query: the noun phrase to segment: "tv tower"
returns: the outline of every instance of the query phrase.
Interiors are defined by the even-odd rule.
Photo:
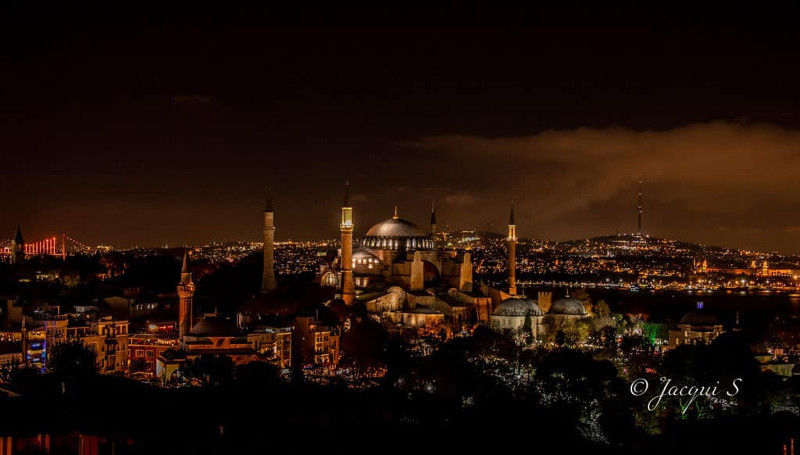
[[[638,181],[638,228],[637,232],[640,237],[642,236],[642,215],[643,211],[642,200],[643,191],[642,186],[642,181]]]

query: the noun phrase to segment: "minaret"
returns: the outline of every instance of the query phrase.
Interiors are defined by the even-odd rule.
[[[516,232],[514,208],[514,204],[512,200],[511,206],[508,230],[508,236],[507,240],[508,246],[508,278],[509,294],[516,295],[515,269],[516,267]]]
[[[352,271],[352,259],[353,237],[354,226],[352,215],[352,209],[349,198],[349,182],[346,181],[346,191],[344,201],[341,210],[341,221],[340,225],[341,239],[341,268],[342,298],[347,305],[352,304],[355,299],[355,288]]]
[[[435,201],[432,202],[432,207],[430,221],[431,231],[431,235],[434,241],[436,240],[437,231],[436,210],[435,205]]]
[[[640,237],[642,236],[642,217],[643,209],[642,200],[643,192],[642,185],[642,181],[637,182],[639,186],[638,193],[638,227],[637,232]]]
[[[263,258],[264,260],[261,293],[265,293],[277,289],[277,284],[274,269],[274,235],[275,231],[274,222],[274,217],[271,188],[270,186],[266,206],[264,211],[263,246]]]
[[[12,239],[10,251],[11,261],[12,264],[18,264],[23,262],[25,258],[25,242],[22,236],[20,227],[18,224],[17,226],[14,238]]]
[[[188,268],[188,253],[184,252],[182,267],[180,277],[180,282],[177,287],[179,299],[179,316],[178,320],[179,332],[179,336],[183,336],[190,332],[192,328],[193,318],[193,311],[192,304],[195,287],[191,273]]]
[[[22,364],[27,366],[28,362],[28,338],[25,318],[23,315],[21,322],[21,342],[22,360]]]

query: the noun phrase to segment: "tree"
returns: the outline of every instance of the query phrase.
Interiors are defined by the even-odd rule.
[[[583,343],[587,340],[589,333],[589,327],[588,322],[582,321],[576,321],[565,325],[562,331],[565,336],[564,340],[566,344],[574,346]]]
[[[466,342],[464,347],[471,355],[475,356],[492,355],[510,361],[515,361],[519,353],[519,348],[512,338],[506,334],[500,333],[483,326],[479,326],[473,333],[473,337]],[[457,339],[450,343],[452,347],[458,345]]]
[[[628,335],[642,335],[644,324],[643,317],[639,314],[633,314],[623,319],[623,323],[621,324],[622,330],[623,330],[621,334]]]
[[[591,322],[586,319],[581,319],[576,321],[575,325],[576,331],[578,338],[579,343],[585,343],[590,335],[591,333]]]
[[[534,389],[539,396],[540,403],[559,415],[564,424],[576,429],[586,438],[618,443],[629,437],[634,428],[634,423],[628,407],[631,396],[626,383],[619,378],[615,367],[611,362],[595,360],[591,353],[564,348],[548,351],[537,365]]]
[[[610,312],[610,309],[608,305],[605,301],[601,299],[593,308],[594,315],[598,318],[603,318],[609,316]]]
[[[73,288],[77,287],[80,283],[80,276],[77,272],[73,271],[68,274],[62,277],[62,281],[64,285],[69,288]]]
[[[275,387],[280,381],[280,371],[278,367],[269,363],[261,361],[255,361],[247,364],[238,366],[235,370],[236,376],[236,382],[237,386],[250,390]]]
[[[740,392],[732,397],[721,395],[719,398],[740,404],[736,408],[720,407],[710,412],[736,412],[752,415],[766,415],[770,414],[768,395],[775,389],[773,379],[777,379],[772,373],[762,373],[759,364],[754,358],[746,334],[729,332],[718,336],[711,344],[681,345],[674,349],[670,349],[663,358],[659,372],[665,376],[672,379],[674,383],[701,384],[720,384],[720,388],[730,391],[734,380],[740,380],[742,385]],[[695,416],[708,411],[703,406],[709,404],[706,400],[689,409]]]
[[[195,359],[188,361],[184,364],[183,371],[184,376],[188,378],[193,379],[204,385],[216,387],[222,387],[230,385],[233,380],[234,363],[232,359],[226,355],[204,354]]]
[[[543,322],[546,327],[546,330],[543,337],[543,341],[550,342],[557,342],[556,337],[558,333],[564,331],[568,324],[565,318],[561,317],[557,317],[551,314],[548,314],[544,316]]]
[[[371,368],[380,366],[385,364],[385,349],[388,338],[388,334],[379,323],[369,318],[355,318],[351,327],[342,337],[341,345],[344,356],[341,363],[348,364],[352,367],[355,376],[359,376],[363,368]]]
[[[662,323],[646,322],[643,326],[643,335],[648,342],[652,345],[656,345],[656,340],[664,340],[668,339],[668,331],[669,327],[668,324]]]
[[[530,313],[527,313],[525,317],[524,325],[523,326],[523,330],[527,332],[531,332],[532,330],[532,319]]]
[[[566,335],[564,330],[558,330],[555,334],[554,341],[556,345],[561,346],[562,346],[566,343],[567,339]]]
[[[533,324],[532,319],[530,313],[526,314],[524,324],[522,329],[522,333],[524,337],[523,339],[524,343],[530,345],[533,341]]]
[[[611,349],[616,347],[616,325],[611,326],[607,326],[603,328],[601,332],[604,339],[604,345],[606,349]]]
[[[99,367],[97,360],[97,354],[94,349],[86,345],[80,340],[74,340],[55,345],[50,352],[50,358],[47,365],[49,370],[59,376],[66,377],[70,377],[94,374],[98,373]]]
[[[11,383],[24,385],[26,384],[30,385],[32,381],[35,377],[39,375],[40,371],[38,368],[28,365],[30,366],[20,366],[11,369],[8,373],[8,379]]]

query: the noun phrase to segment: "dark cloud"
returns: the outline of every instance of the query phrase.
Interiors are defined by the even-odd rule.
[[[444,199],[446,203],[457,206],[466,206],[474,204],[477,200],[477,197],[468,191],[459,191],[451,194],[447,194]]]
[[[657,131],[639,131],[623,127],[550,130],[524,137],[480,137],[464,135],[443,135],[424,138],[406,145],[435,152],[444,162],[457,160],[467,168],[481,168],[486,190],[477,204],[486,204],[503,197],[517,199],[522,219],[537,228],[539,235],[559,239],[578,236],[603,234],[613,228],[608,211],[623,212],[623,227],[630,231],[637,180],[644,180],[647,228],[654,234],[668,236],[683,232],[687,225],[699,226],[702,230],[691,235],[694,239],[735,244],[739,238],[754,246],[769,248],[798,248],[800,241],[791,237],[800,221],[796,180],[800,174],[800,132],[772,125],[710,122]],[[602,221],[601,225],[586,223],[586,219]]]

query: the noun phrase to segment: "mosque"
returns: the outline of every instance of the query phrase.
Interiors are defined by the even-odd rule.
[[[429,229],[423,230],[411,221],[401,218],[397,206],[392,217],[374,224],[356,244],[353,240],[353,211],[349,197],[349,185],[346,185],[344,201],[341,210],[340,229],[342,247],[333,261],[320,267],[316,277],[319,285],[337,288],[337,296],[348,305],[363,304],[369,313],[389,327],[412,327],[423,330],[428,329],[459,331],[468,324],[481,323],[498,330],[519,330],[524,327],[526,318],[532,318],[531,329],[535,338],[546,330],[543,320],[545,314],[553,315],[557,319],[584,318],[587,314],[581,302],[568,296],[551,303],[552,293],[540,291],[537,302],[517,293],[515,267],[508,267],[508,288],[500,289],[473,282],[473,264],[469,252],[438,248],[436,242],[437,227],[435,204],[432,208]],[[274,282],[272,266],[265,261],[272,258],[271,236],[273,216],[265,214],[265,248],[264,287]],[[508,264],[516,264],[516,226],[512,202],[507,240]]]

